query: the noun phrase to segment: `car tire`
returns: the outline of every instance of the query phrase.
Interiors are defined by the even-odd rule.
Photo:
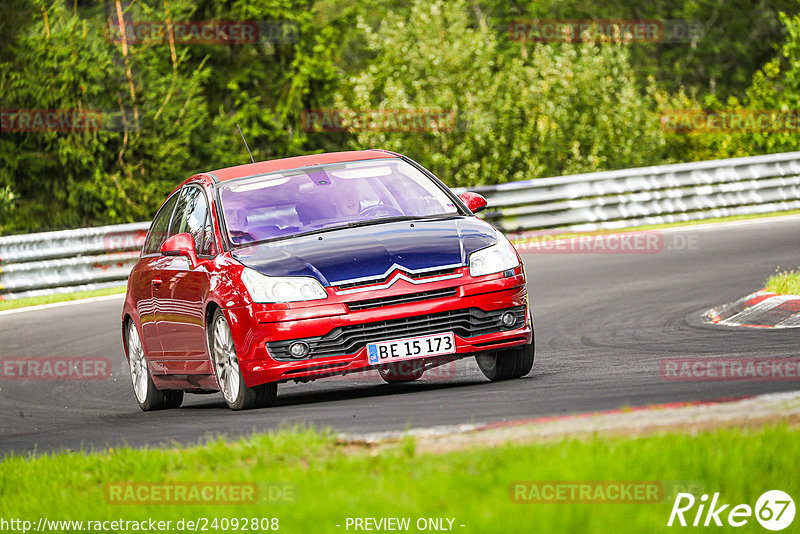
[[[179,390],[158,390],[153,381],[148,368],[141,340],[133,320],[128,320],[126,327],[126,339],[129,369],[135,397],[142,411],[151,411],[165,409],[173,409],[181,406],[184,396],[184,392]]]
[[[378,368],[378,373],[385,382],[390,383],[402,383],[415,381],[423,376],[425,368],[424,362],[414,361],[404,361],[386,365]]]
[[[209,331],[209,349],[216,379],[228,407],[233,410],[245,410],[264,407],[273,404],[277,396],[277,382],[269,383],[250,388],[246,385],[243,379],[230,328],[222,310],[218,309],[212,319]]]
[[[168,391],[164,391],[164,409],[173,409],[178,408],[181,406],[184,399],[184,391],[178,390],[172,390]]]
[[[492,382],[516,378],[520,378],[528,374],[532,370],[535,354],[534,340],[530,343],[518,348],[508,349],[494,352],[484,353],[476,355],[476,361],[483,374]]]

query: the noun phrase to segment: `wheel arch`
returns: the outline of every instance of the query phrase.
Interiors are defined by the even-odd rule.
[[[223,310],[222,306],[214,300],[211,300],[207,303],[204,315],[204,324],[207,329],[207,335],[208,333],[208,328],[210,325],[217,310]]]
[[[128,324],[134,321],[132,316],[129,312],[125,312],[122,319],[122,325],[121,323],[122,332],[123,350],[126,358],[129,362],[130,357],[128,347],[128,341],[127,336]]]
[[[223,307],[215,300],[209,300],[206,305],[203,322],[205,330],[205,334],[207,355],[209,359],[209,363],[213,366],[213,358],[211,350],[211,323],[215,315],[218,310],[223,310]]]

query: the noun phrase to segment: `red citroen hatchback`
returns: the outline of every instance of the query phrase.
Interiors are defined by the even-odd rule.
[[[308,380],[375,369],[388,382],[412,381],[429,369],[472,354],[490,381],[525,376],[534,362],[533,331],[523,267],[514,248],[502,233],[472,214],[487,206],[482,196],[469,192],[457,197],[431,173],[407,157],[378,149],[296,157],[237,166],[191,176],[167,198],[153,221],[139,260],[130,275],[122,317],[123,339],[136,399],[143,410],[179,407],[185,392],[221,392],[232,410],[266,406],[275,399],[279,382]]]

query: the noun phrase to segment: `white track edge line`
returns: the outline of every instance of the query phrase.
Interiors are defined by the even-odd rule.
[[[55,308],[72,305],[106,301],[118,298],[125,297],[125,292],[117,294],[77,299],[59,302],[23,307],[0,311],[0,316],[7,315],[29,311],[34,311]]]

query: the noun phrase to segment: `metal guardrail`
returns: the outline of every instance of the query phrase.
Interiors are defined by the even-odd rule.
[[[481,216],[511,234],[535,229],[564,228],[574,232],[627,228],[645,225],[698,220],[707,218],[755,214],[800,209],[800,152],[648,167],[531,180],[471,188],[487,197],[490,209]],[[14,236],[0,237],[0,300],[53,293],[76,291],[123,284],[138,256],[150,223],[136,223],[123,225]]]
[[[0,237],[0,299],[10,299],[59,293],[63,293],[124,285],[130,271],[138,259],[150,222],[90,228]]]
[[[487,197],[489,207],[484,217],[508,233],[532,229],[566,228],[575,232],[626,228],[654,224],[699,220],[708,218],[755,214],[800,209],[800,151],[760,156],[658,166],[522,181],[470,189]]]

